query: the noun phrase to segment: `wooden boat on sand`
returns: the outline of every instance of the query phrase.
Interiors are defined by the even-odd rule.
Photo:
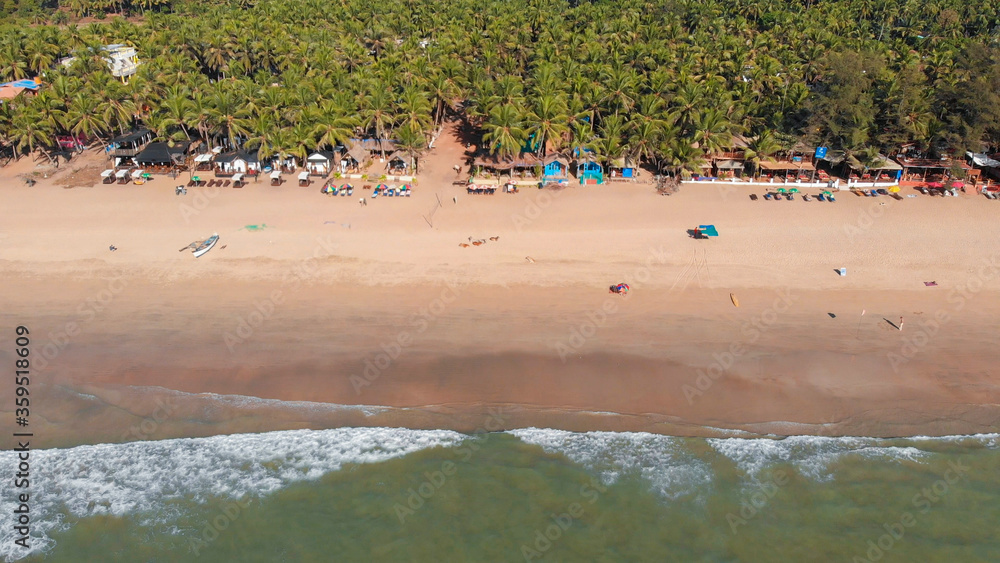
[[[219,237],[218,233],[215,233],[210,237],[196,246],[193,251],[193,255],[197,258],[203,255],[213,248],[218,241]]]

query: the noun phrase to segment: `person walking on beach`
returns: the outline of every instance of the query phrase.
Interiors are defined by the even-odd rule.
[[[900,317],[899,330],[901,331],[903,327],[903,318],[902,316]]]

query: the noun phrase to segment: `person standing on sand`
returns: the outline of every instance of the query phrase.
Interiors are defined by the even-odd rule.
[[[903,318],[901,315],[899,326],[899,330],[901,331],[903,327]]]

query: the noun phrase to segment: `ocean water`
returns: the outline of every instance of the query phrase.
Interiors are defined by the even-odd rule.
[[[573,433],[539,428],[477,435],[384,428],[342,428],[114,444],[32,452],[31,551],[17,547],[10,519],[16,506],[7,487],[0,504],[3,522],[0,558],[6,561],[339,561],[655,561],[659,562],[854,561],[1000,562],[1000,437],[993,435],[897,439],[796,437],[782,438],[683,438],[637,433]],[[0,454],[2,467],[14,467],[12,453]]]

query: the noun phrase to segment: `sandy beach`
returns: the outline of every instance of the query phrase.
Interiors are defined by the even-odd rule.
[[[2,327],[25,325],[32,329],[38,432],[46,446],[350,424],[476,430],[491,409],[504,409],[507,427],[631,430],[693,435],[742,431],[756,433],[894,436],[994,432],[1000,419],[1000,353],[996,346],[1000,315],[1000,205],[980,197],[873,199],[840,192],[836,202],[750,201],[762,188],[688,185],[667,198],[645,183],[473,196],[454,183],[463,148],[445,136],[425,161],[411,198],[359,199],[320,195],[320,186],[251,184],[243,189],[190,188],[186,196],[174,196],[175,181],[159,176],[146,185],[63,187],[72,170],[104,169],[102,158],[90,154],[30,188],[16,177],[33,165],[25,159],[0,171]],[[198,260],[178,249],[217,231],[220,246]],[[720,237],[695,241],[686,231],[706,222],[717,225]],[[609,284],[630,283],[627,298],[608,294]],[[12,402],[10,385],[0,389],[5,411]],[[10,361],[13,338],[7,338],[0,355]]]

